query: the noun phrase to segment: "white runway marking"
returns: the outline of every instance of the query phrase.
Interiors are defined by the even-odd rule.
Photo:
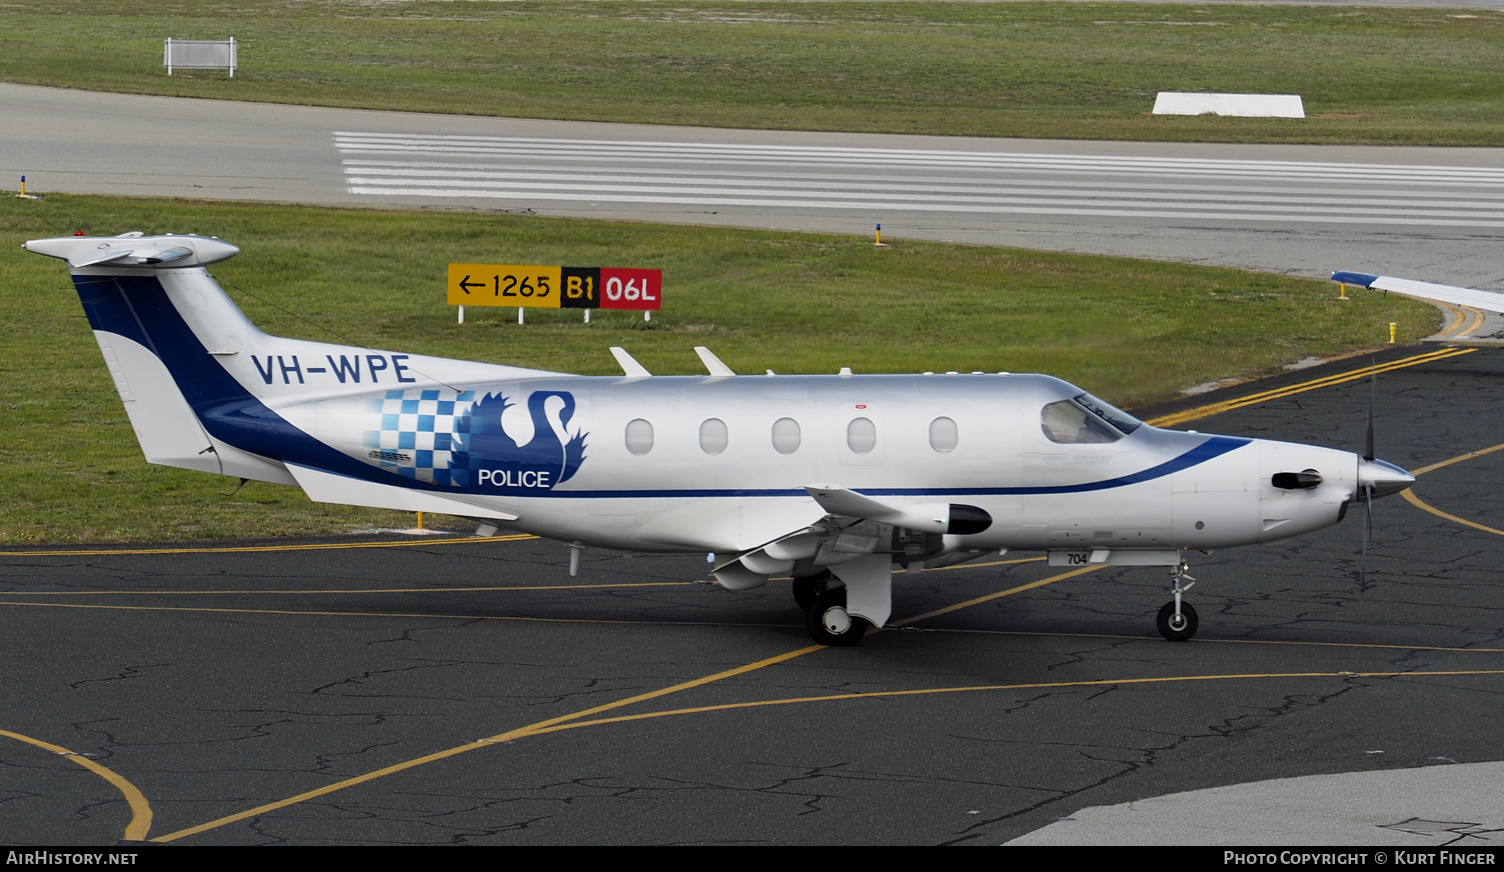
[[[342,132],[334,134],[349,193],[357,195],[754,207],[900,213],[992,213],[1226,221],[1504,228],[1504,169],[1325,162],[1035,154],[1018,153],[394,134]]]

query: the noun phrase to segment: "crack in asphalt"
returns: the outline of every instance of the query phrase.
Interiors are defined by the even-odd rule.
[[[146,677],[147,670],[166,668],[170,668],[172,663],[147,664],[139,667],[126,666],[121,671],[110,677],[101,678],[83,679],[66,685],[72,689],[78,689],[82,686],[88,684],[129,680]]]
[[[1138,761],[1095,755],[1087,750],[1077,751],[1081,757],[1096,763],[1117,764],[1120,768],[1085,784],[1069,788],[1035,788],[1053,794],[1038,801],[1002,814],[980,819],[954,833],[940,845],[964,844],[986,836],[979,831],[996,824],[1023,817],[1087,792],[1099,789],[1143,770],[1156,767],[1163,758],[1185,746],[1208,739],[1226,740],[1261,729],[1295,711],[1323,706],[1356,688],[1349,686],[1329,694],[1316,696],[1314,702],[1304,702],[1293,696],[1286,697],[1283,705],[1263,708],[1263,715],[1247,714],[1208,724],[1201,733],[1176,734],[1168,742],[1136,748],[1125,747],[1108,749],[1137,754]],[[1234,721],[1250,720],[1248,725],[1235,726]],[[1075,743],[1063,743],[1070,747],[1080,747]]]

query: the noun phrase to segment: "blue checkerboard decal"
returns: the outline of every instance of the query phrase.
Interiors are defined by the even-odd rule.
[[[368,411],[380,419],[379,429],[365,431],[363,445],[369,452],[367,461],[407,478],[435,484],[462,487],[468,484],[468,471],[450,469],[454,453],[468,432],[470,421],[469,413],[475,402],[475,391],[425,390],[389,390],[384,398],[371,400]]]

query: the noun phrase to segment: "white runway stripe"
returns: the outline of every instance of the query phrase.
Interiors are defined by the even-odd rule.
[[[1504,184],[1504,169],[1320,162],[1244,161],[1186,158],[1034,154],[741,145],[731,144],[663,143],[388,135],[336,134],[336,143],[344,153],[427,153],[459,156],[470,154],[555,160],[580,159],[679,162],[690,158],[722,163],[754,160],[769,164],[813,161],[844,164],[856,162],[886,165],[930,165],[938,167],[1099,171],[1162,171],[1265,174],[1276,173],[1325,178],[1335,176],[1365,180],[1371,178]]]
[[[819,179],[806,181],[779,177],[777,188],[769,187],[768,177],[748,178],[706,177],[687,178],[673,176],[580,174],[519,171],[498,172],[367,166],[347,161],[346,176],[351,185],[388,185],[391,178],[429,180],[480,188],[502,187],[496,180],[528,180],[508,183],[513,187],[548,190],[554,187],[622,190],[610,186],[631,181],[632,187],[646,193],[681,190],[702,195],[717,193],[717,187],[732,189],[723,193],[754,193],[777,195],[804,193],[821,197],[823,187],[833,196],[879,196],[873,192],[926,194],[925,200],[948,194],[974,200],[983,195],[1027,194],[1036,196],[1053,193],[1050,188],[1058,189],[1058,196],[1078,196],[1088,187],[1103,192],[1097,199],[1129,196],[1110,193],[1116,188],[1132,189],[1137,198],[1154,200],[1213,201],[1225,205],[1234,193],[1240,201],[1304,203],[1325,208],[1346,210],[1356,206],[1382,207],[1395,206],[1450,208],[1464,207],[1453,198],[1438,200],[1349,197],[1335,205],[1325,198],[1306,195],[1309,189],[1287,189],[1283,192],[1260,188],[1191,188],[1195,193],[1162,190],[1142,185],[1128,186],[1040,183],[982,187],[956,184],[895,183],[874,179],[858,195]],[[1486,204],[1497,209],[1499,202]]]
[[[973,181],[937,176],[930,182],[917,177],[912,183],[894,182],[892,175],[876,175],[743,171],[734,176],[711,170],[688,169],[681,166],[674,168],[672,176],[652,176],[647,173],[662,173],[661,169],[619,169],[599,178],[658,180],[668,179],[677,183],[690,184],[702,179],[715,184],[759,184],[766,179],[791,180],[795,183],[843,182],[864,189],[876,188],[937,190],[948,184],[963,190],[979,190]],[[544,178],[553,176],[537,169],[523,168],[510,171],[497,171],[503,164],[464,163],[351,159],[344,161],[346,174],[488,178],[501,177]],[[1050,187],[1064,189],[1078,188],[1102,191],[1129,190],[1156,192],[1184,191],[1244,194],[1310,194],[1312,189],[1309,184],[1296,187],[1281,187],[1266,185],[1230,185],[1133,182],[1078,182],[1010,177],[1006,181],[1010,188]],[[1504,200],[1496,193],[1447,190],[1445,203],[1454,205],[1457,199],[1485,199],[1497,202]],[[1392,192],[1393,196],[1431,196],[1432,192],[1401,190]],[[559,177],[588,178],[582,168]],[[514,162],[505,166],[519,166]]]
[[[863,215],[934,211],[1212,220],[1504,227],[1504,169],[1490,168],[970,152],[782,146],[337,133],[349,193],[358,195],[702,206],[726,206],[860,211]]]

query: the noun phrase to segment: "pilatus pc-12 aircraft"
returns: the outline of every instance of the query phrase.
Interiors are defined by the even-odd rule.
[[[590,377],[273,337],[251,325],[205,269],[239,251],[215,237],[131,234],[114,237],[67,237],[28,241],[25,250],[65,260],[146,458],[153,463],[300,487],[316,501],[455,515],[571,544],[571,572],[584,546],[644,552],[709,552],[720,584],[740,591],[789,575],[815,641],[849,646],[890,618],[892,566],[931,567],[960,563],[999,550],[1047,551],[1052,565],[1167,566],[1173,597],[1158,614],[1158,629],[1169,640],[1188,640],[1196,629],[1182,553],[1267,542],[1324,528],[1341,520],[1352,503],[1402,490],[1414,481],[1406,471],[1372,457],[1307,445],[1156,429],[1058,378],[1027,374],[739,375],[702,347],[707,376],[655,377],[618,348],[621,377]]]

